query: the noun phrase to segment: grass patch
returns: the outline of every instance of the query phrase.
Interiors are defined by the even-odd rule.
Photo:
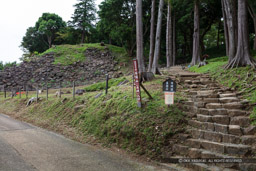
[[[17,98],[4,100],[0,105],[0,111],[6,113],[10,113],[14,112],[16,117],[43,127],[68,135],[73,133],[72,137],[75,139],[81,134],[83,143],[86,138],[86,142],[91,141],[91,136],[96,137],[97,140],[107,145],[115,144],[117,146],[141,155],[145,155],[152,158],[160,158],[161,154],[165,152],[164,147],[169,146],[169,141],[174,133],[181,132],[185,129],[185,114],[180,110],[178,102],[182,97],[177,93],[175,97],[175,104],[169,108],[164,104],[164,96],[162,90],[162,83],[165,78],[158,77],[153,81],[145,84],[154,99],[150,101],[144,91],[142,95],[144,107],[142,109],[138,108],[136,98],[132,98],[132,89],[131,78],[127,78],[130,82],[125,85],[119,86],[115,85],[126,78],[114,79],[107,95],[103,95],[98,98],[94,96],[100,92],[87,92],[82,96],[78,96],[74,101],[71,96],[64,96],[60,99],[51,95],[48,101],[44,99],[37,103],[25,108],[26,100]],[[95,84],[90,87],[93,91],[100,89],[102,83]]]
[[[51,48],[47,50],[38,56],[42,56],[49,53],[54,53],[55,57],[55,61],[54,64],[69,65],[74,63],[75,62],[84,62],[86,58],[85,53],[86,49],[91,48],[96,48],[100,50],[104,50],[107,47],[113,54],[117,59],[120,62],[127,62],[129,59],[126,52],[124,48],[119,47],[111,45],[109,45],[101,46],[100,43],[93,43],[89,44],[71,45],[58,45]]]
[[[102,90],[106,88],[106,81],[102,81],[104,82],[100,82],[93,84],[90,85],[85,88],[84,89],[89,92],[92,91],[97,91]],[[110,88],[114,86],[116,86],[123,81],[124,81],[127,79],[124,77],[120,78],[114,79],[110,79],[108,83],[108,87]]]

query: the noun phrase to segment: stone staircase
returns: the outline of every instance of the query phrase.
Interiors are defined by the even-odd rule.
[[[183,71],[172,73],[169,75],[175,78],[187,99],[183,105],[187,115],[190,118],[188,122],[187,133],[179,135],[181,140],[173,146],[174,155],[169,158],[183,158],[206,159],[210,158],[225,159],[233,158],[236,159],[240,158],[247,159],[255,158],[256,150],[256,127],[250,125],[249,113],[246,108],[248,102],[240,99],[237,94],[229,89],[219,85],[207,75],[202,75]],[[178,165],[194,170],[247,170],[256,170],[256,163],[185,163]]]

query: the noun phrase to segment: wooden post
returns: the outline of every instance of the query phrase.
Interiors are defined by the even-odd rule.
[[[59,98],[61,98],[61,82],[59,82]]]
[[[73,99],[75,99],[75,81],[73,81]]]
[[[19,86],[19,97],[21,100],[21,88]]]
[[[26,100],[28,97],[28,86],[26,84]]]
[[[146,93],[149,97],[149,99],[153,99],[153,98],[143,85],[142,82],[140,85],[141,87]]]
[[[106,74],[106,89],[105,93],[107,96],[108,90],[108,84],[109,76],[110,75]]]
[[[135,88],[134,81],[134,73],[132,76],[132,81],[133,93],[133,100],[134,98],[134,86]]]
[[[37,86],[36,91],[36,95],[37,99],[36,97],[36,102],[38,103],[39,94],[38,89],[38,84]]]
[[[4,85],[4,98],[6,98],[6,89]]]
[[[13,94],[14,90],[13,92],[13,86],[11,91],[11,95],[12,99],[14,95]]]
[[[48,101],[48,82],[46,82],[46,98]]]

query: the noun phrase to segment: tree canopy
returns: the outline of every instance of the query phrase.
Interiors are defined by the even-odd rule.
[[[35,25],[35,28],[39,34],[44,35],[47,37],[48,44],[49,48],[51,48],[53,40],[54,40],[56,32],[57,32],[62,28],[66,26],[66,24],[62,19],[61,17],[56,14],[47,13],[43,13],[41,17],[38,20]]]
[[[73,19],[69,22],[72,27],[73,27],[80,30],[81,32],[81,43],[83,43],[85,42],[86,34],[90,34],[94,26],[93,22],[96,20],[96,15],[95,17],[96,11],[94,0],[78,0],[78,3],[74,5],[75,9],[73,16],[71,18]]]
[[[236,1],[226,0],[200,0],[196,1],[186,0],[164,0],[161,28],[161,32],[158,36],[160,41],[156,41],[157,23],[159,4],[160,0],[154,0],[148,1],[142,0],[142,30],[141,34],[143,42],[143,55],[144,61],[150,61],[145,63],[146,67],[153,65],[153,55],[155,52],[155,43],[159,43],[157,45],[156,63],[162,64],[167,62],[169,67],[175,63],[189,63],[192,58],[194,49],[196,44],[198,53],[194,54],[198,59],[192,64],[197,64],[200,60],[201,56],[205,54],[207,49],[214,47],[220,48],[226,45],[227,55],[231,58],[235,57],[237,51],[238,27],[239,6]],[[136,47],[136,0],[105,0],[99,5],[99,9],[97,12],[93,0],[80,0],[74,5],[75,9],[67,27],[64,21],[56,14],[45,13],[39,18],[34,27],[29,27],[20,46],[31,53],[36,52],[40,53],[48,48],[53,44],[70,44],[102,42],[125,47],[130,57],[135,57]],[[248,47],[256,49],[256,4],[254,0],[244,0],[246,8],[245,10],[250,13],[246,18],[250,24],[244,23],[246,30],[249,26],[250,43]],[[192,43],[195,36],[195,31],[198,31],[197,38],[198,43]],[[194,8],[198,14],[198,18],[194,16],[195,12]],[[196,9],[194,1],[198,3]],[[195,19],[198,20],[195,26]],[[96,19],[96,11],[98,15]]]

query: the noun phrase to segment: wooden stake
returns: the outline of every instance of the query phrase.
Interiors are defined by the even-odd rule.
[[[4,98],[6,98],[6,90],[4,85]]]
[[[59,98],[61,98],[61,81],[59,84]]]
[[[73,100],[75,100],[75,81],[73,81]]]
[[[48,101],[48,82],[46,82],[46,98]]]
[[[19,86],[19,97],[21,100],[21,88]]]
[[[108,90],[108,84],[109,76],[110,75],[106,74],[106,89],[105,93],[107,96]]]
[[[133,100],[134,98],[134,85],[135,87],[134,82],[134,73],[132,76],[133,83],[132,81],[133,93]]]
[[[36,93],[36,97],[37,95],[36,101],[38,104],[39,93],[38,86],[37,84]]]
[[[28,97],[28,86],[26,84],[26,100]]]

